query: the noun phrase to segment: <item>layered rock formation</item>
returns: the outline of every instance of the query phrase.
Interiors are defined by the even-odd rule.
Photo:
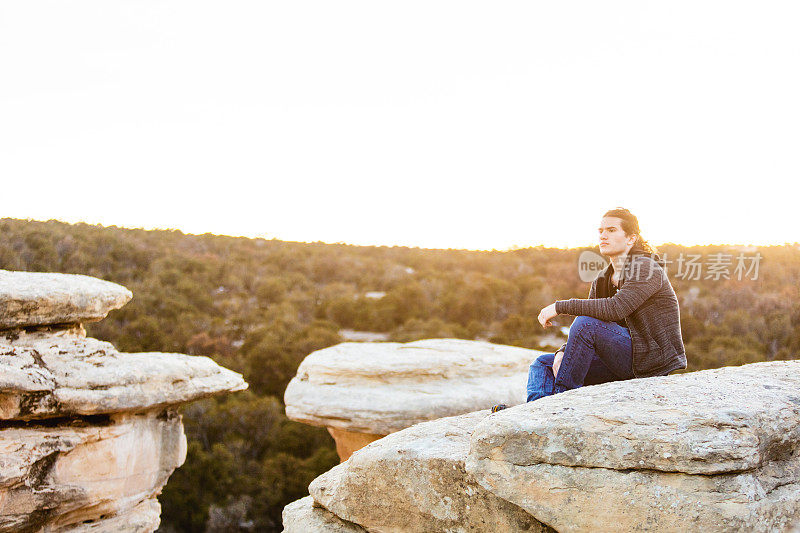
[[[285,392],[286,415],[291,419],[328,428],[335,440],[340,457],[344,460],[354,451],[379,438],[421,422],[483,409],[497,403],[517,405],[526,401],[525,390],[529,365],[541,352],[520,348],[473,341],[452,339],[433,339],[407,343],[344,343],[315,352],[306,357]]]
[[[184,462],[187,444],[180,418],[175,409],[179,404],[212,395],[247,388],[241,376],[218,366],[210,358],[158,353],[125,354],[117,351],[111,344],[86,337],[81,321],[97,320],[128,301],[132,295],[125,287],[83,276],[0,271],[0,531],[153,531],[158,527],[160,510],[156,497],[172,472]]]
[[[353,454],[349,460],[316,479],[309,488],[313,501],[293,504],[307,516],[326,517],[314,531],[334,531],[343,524],[372,531],[512,531],[526,530],[591,531],[795,531],[800,524],[800,361],[762,363],[665,377],[640,379],[585,387],[494,413],[482,411],[415,425],[371,444]],[[285,515],[287,532],[299,513]]]

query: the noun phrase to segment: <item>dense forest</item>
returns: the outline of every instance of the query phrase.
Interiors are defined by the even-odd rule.
[[[87,225],[0,219],[0,269],[87,274],[121,284],[133,290],[134,300],[99,323],[87,324],[88,335],[113,342],[121,351],[161,351],[205,355],[243,374],[250,385],[249,391],[194,403],[183,410],[189,445],[187,463],[174,473],[160,498],[163,508],[161,530],[165,532],[281,531],[281,508],[306,494],[309,481],[339,462],[331,439],[325,430],[289,421],[283,412],[283,392],[303,358],[311,352],[343,341],[342,330],[381,332],[391,340],[405,341],[436,337],[476,339],[539,349],[551,348],[563,342],[536,322],[540,309],[558,299],[587,296],[588,285],[578,277],[578,258],[583,249],[530,248],[487,252],[289,242]],[[670,278],[681,303],[681,322],[690,371],[752,362],[800,357],[800,244],[750,249],[721,245],[688,248],[668,243],[658,248],[667,259],[693,254],[701,258],[706,269],[698,276],[675,276],[683,265],[671,265]],[[737,254],[751,256],[759,252],[758,270],[739,277],[734,272]],[[734,256],[727,277],[709,264],[718,254]],[[569,326],[571,316],[557,318],[559,326]]]

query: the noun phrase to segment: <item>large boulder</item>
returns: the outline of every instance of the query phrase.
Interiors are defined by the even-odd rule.
[[[665,377],[632,380],[581,388],[502,411],[475,427],[465,468],[485,490],[517,505],[558,531],[592,531],[613,529],[627,531],[786,531],[800,516],[800,361],[762,363]]]
[[[307,496],[287,505],[282,512],[283,533],[362,533],[366,531],[358,525],[344,521],[314,502],[312,496]]]
[[[132,293],[123,286],[88,276],[71,274],[23,272],[0,270],[0,329],[53,324],[96,322],[105,317],[109,311],[120,308],[131,299]]]
[[[526,386],[529,364],[543,352],[483,342],[453,339],[431,339],[407,343],[344,343],[312,353],[299,365],[296,377],[291,380],[285,392],[286,415],[291,419],[328,428],[336,440],[341,458],[345,459],[355,450],[378,438],[422,422],[484,409],[498,403],[517,405],[526,401]]]
[[[81,321],[98,319],[130,299],[130,292],[120,286],[83,276],[0,272],[0,477],[0,532],[20,531],[121,532],[153,532],[159,525],[160,507],[156,499],[172,472],[184,462],[187,448],[181,418],[176,409],[180,404],[216,394],[246,389],[242,376],[221,367],[208,358],[162,353],[124,354],[117,351],[111,344],[86,337]]]
[[[520,508],[484,489],[465,470],[464,462],[469,450],[469,438],[474,428],[489,415],[488,409],[479,412],[422,423],[392,434],[357,451],[345,462],[318,477],[308,487],[313,500],[341,519],[355,523],[369,531],[396,532],[464,531],[483,532],[508,531],[525,531],[540,532],[550,530]]]

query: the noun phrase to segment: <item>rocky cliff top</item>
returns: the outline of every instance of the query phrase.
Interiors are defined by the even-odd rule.
[[[311,497],[288,506],[283,521],[287,532],[300,531],[299,524],[315,524],[316,531],[560,531],[581,532],[604,531],[796,531],[800,523],[800,360],[753,364],[664,377],[629,380],[584,387],[491,414],[485,410],[418,424],[368,444],[341,464],[314,480],[309,487]]]

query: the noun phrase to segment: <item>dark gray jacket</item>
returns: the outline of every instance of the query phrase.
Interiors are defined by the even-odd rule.
[[[606,298],[596,298],[598,281],[612,275],[614,268],[610,265],[592,282],[588,299],[578,299],[560,300],[556,302],[556,313],[589,316],[606,321],[625,320],[631,335],[633,356],[633,372],[636,377],[648,377],[667,374],[675,370],[687,368],[687,362],[681,333],[678,300],[658,256],[641,253],[635,253],[627,256],[620,277],[618,290],[614,296]]]

